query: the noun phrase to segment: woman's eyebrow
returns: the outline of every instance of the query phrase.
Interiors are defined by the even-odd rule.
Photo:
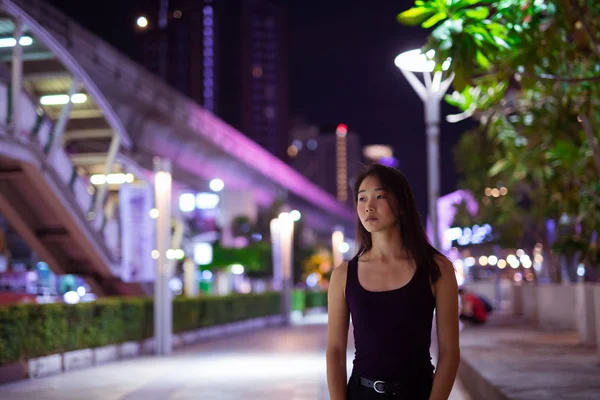
[[[378,188],[373,191],[387,191],[383,188]],[[361,190],[358,192],[359,194],[367,191],[364,189],[362,190]]]

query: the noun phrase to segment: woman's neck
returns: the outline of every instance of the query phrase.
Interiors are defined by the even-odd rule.
[[[397,228],[387,230],[378,232],[371,233],[372,247],[369,253],[371,258],[382,261],[393,260],[405,257],[406,254],[404,248],[400,232]]]

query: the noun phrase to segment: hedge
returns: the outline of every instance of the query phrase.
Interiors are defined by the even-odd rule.
[[[312,291],[294,290],[292,293],[292,309],[295,311],[301,311],[309,308],[320,307],[327,307],[327,291]]]
[[[301,311],[305,309],[306,307],[306,295],[305,291],[301,290],[293,290],[292,293],[292,310],[295,311]]]
[[[246,319],[278,314],[281,312],[280,299],[280,293],[267,293],[265,294],[246,294],[242,295],[238,294],[225,296],[209,296],[197,298],[178,298],[174,301],[173,318],[173,333],[179,333],[204,327],[219,325]]]
[[[61,303],[45,304],[24,304],[5,306],[0,306],[0,365],[37,357],[86,348],[98,347],[130,341],[139,341],[153,336],[153,298],[115,298],[102,298],[94,302],[69,305]],[[176,298],[173,302],[173,329],[174,333],[280,313],[280,293],[275,293],[220,296],[204,296],[196,298]]]
[[[306,301],[305,308],[327,307],[327,291],[306,291]]]

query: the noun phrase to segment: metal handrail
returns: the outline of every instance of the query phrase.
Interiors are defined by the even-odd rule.
[[[84,225],[88,227],[92,237],[96,240],[103,252],[107,255],[111,263],[116,261],[115,255],[109,250],[104,241],[104,236],[102,230],[96,230],[92,221],[88,220],[87,215],[87,210],[82,209],[78,201],[74,198],[73,187],[77,178],[72,175],[68,182],[64,182],[59,173],[53,168],[48,168],[47,172],[51,174],[56,182],[60,182],[60,188],[71,207],[71,210]],[[31,127],[29,135],[25,138],[21,137],[7,137],[3,140],[9,140],[26,147],[39,160],[42,165],[51,166],[48,154],[43,150],[46,144],[41,142],[39,137],[35,134],[40,118],[45,118],[38,115],[36,118],[35,126]],[[27,97],[31,103],[36,104],[30,94],[25,91],[21,94]],[[8,85],[9,79],[3,79],[0,76],[0,81]],[[8,94],[7,103],[10,103],[12,99],[9,92]],[[89,198],[94,203],[95,195],[95,191],[94,195]],[[74,172],[74,167],[72,166]]]

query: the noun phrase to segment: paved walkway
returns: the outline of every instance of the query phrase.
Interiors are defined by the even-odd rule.
[[[258,399],[263,400],[327,400],[325,364],[326,329],[326,315],[306,317],[301,324],[292,328],[274,328],[201,343],[180,349],[167,357],[147,356],[39,379],[13,383],[0,387],[0,399],[22,399],[51,400],[81,399],[92,400],[181,400],[185,399],[220,400]],[[467,398],[455,392],[452,399],[463,400]],[[348,364],[351,368],[352,349],[348,353]]]
[[[467,389],[472,391],[474,399],[556,400],[565,399],[600,399],[600,367],[595,348],[581,346],[577,332],[552,333],[539,331],[519,318],[506,314],[492,314],[488,324],[480,327],[465,326],[461,334],[461,356],[470,371],[460,377],[469,376],[465,381]],[[473,374],[478,375],[490,383],[487,394],[474,392],[473,386],[476,380]],[[495,394],[489,391],[492,386],[496,389]]]

